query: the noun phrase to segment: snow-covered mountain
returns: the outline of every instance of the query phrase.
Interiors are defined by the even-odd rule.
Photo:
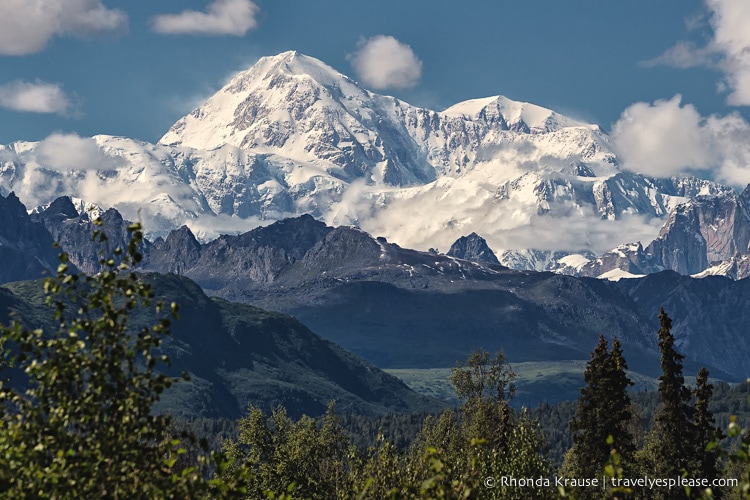
[[[602,252],[624,242],[655,239],[665,217],[677,205],[697,195],[729,192],[729,188],[694,178],[651,179],[619,169],[607,135],[597,126],[578,121],[541,107],[497,96],[461,102],[441,112],[422,108],[372,92],[318,60],[292,51],[260,59],[253,67],[236,75],[228,84],[191,113],[177,121],[157,144],[104,135],[87,138],[57,135],[36,143],[19,142],[0,148],[0,192],[14,191],[28,207],[48,203],[60,195],[69,195],[103,207],[117,207],[127,219],[142,219],[150,234],[163,234],[186,223],[199,238],[210,238],[221,232],[238,232],[288,216],[309,213],[331,225],[354,225],[411,249],[446,248],[459,237],[476,231],[501,255],[522,255],[525,249],[558,254]]]

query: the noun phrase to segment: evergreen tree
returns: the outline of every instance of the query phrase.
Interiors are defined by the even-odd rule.
[[[634,384],[626,375],[627,363],[623,355],[622,348],[618,338],[614,336],[612,349],[610,355],[613,364],[612,375],[612,392],[611,396],[612,404],[610,408],[611,414],[613,443],[619,454],[626,471],[633,458],[635,447],[634,437],[631,430],[633,417],[631,401],[627,389]]]
[[[631,460],[634,447],[633,438],[629,431],[628,425],[631,417],[630,410],[630,399],[626,390],[632,383],[624,372],[627,366],[618,340],[614,338],[612,351],[608,352],[607,340],[601,335],[583,376],[587,386],[581,388],[576,416],[571,420],[570,425],[574,446],[567,455],[563,471],[566,476],[573,478],[595,478],[601,475],[614,447],[624,462]],[[585,488],[577,492],[581,498],[596,497],[601,491]],[[610,436],[612,445],[607,441]]]
[[[646,446],[639,454],[643,474],[664,478],[677,477],[694,472],[694,457],[697,439],[693,422],[695,411],[691,403],[691,392],[684,384],[682,369],[682,361],[685,357],[677,352],[674,345],[675,341],[672,331],[672,322],[662,308],[659,317],[661,326],[658,335],[659,346],[661,354],[661,366],[662,374],[659,378],[658,392],[660,401],[654,420],[654,427],[647,440]],[[656,490],[648,491],[647,498],[687,498],[688,494],[683,488]]]
[[[659,378],[658,390],[660,398],[660,406],[655,417],[656,429],[661,443],[659,447],[660,457],[666,472],[672,475],[681,473],[689,469],[694,446],[690,437],[694,435],[692,422],[694,414],[694,409],[690,403],[691,393],[685,385],[682,370],[682,363],[684,356],[676,351],[674,344],[675,340],[671,330],[671,320],[662,308],[659,316],[661,327],[658,333],[662,374]]]
[[[695,399],[694,408],[695,444],[693,477],[702,478],[713,480],[720,476],[717,462],[719,457],[719,448],[707,449],[709,443],[715,442],[723,437],[720,429],[716,426],[713,414],[708,407],[713,394],[713,385],[708,382],[709,371],[704,367],[698,372],[694,393]],[[721,490],[713,490],[713,498],[721,498]]]

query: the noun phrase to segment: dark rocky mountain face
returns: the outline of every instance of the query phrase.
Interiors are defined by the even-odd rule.
[[[307,216],[260,228],[237,237],[226,237],[202,246],[193,266],[184,268],[184,273],[215,294],[293,315],[320,334],[382,367],[449,367],[475,348],[504,349],[511,361],[586,359],[600,332],[619,337],[628,350],[630,367],[654,374],[659,367],[651,309],[642,306],[626,293],[605,281],[542,273],[513,271],[498,265],[472,262],[451,256],[408,250],[350,227],[329,228]],[[169,260],[162,256],[159,261],[147,259],[146,265],[158,271],[158,262]],[[192,241],[187,234],[180,234],[183,241]],[[700,352],[693,359],[705,362]],[[213,248],[210,258],[205,249]]]
[[[237,282],[258,283],[271,283],[288,267],[303,257],[308,250],[333,229],[307,215],[294,219],[288,219],[235,236],[224,235],[204,245],[199,245],[187,227],[172,232],[163,243],[157,242],[145,252],[144,269],[162,272],[179,272],[199,282],[204,289],[213,292],[228,291],[219,295],[229,298],[235,297],[229,290],[243,286]]]
[[[36,222],[28,215],[24,206],[14,194],[10,193],[7,197],[0,196],[0,283],[40,277],[44,272],[54,272],[59,262],[58,253],[53,247],[54,239],[41,223]]]
[[[747,335],[750,322],[750,278],[734,281],[727,277],[711,276],[699,279],[681,275],[672,271],[665,271],[637,279],[626,279],[609,284],[632,299],[649,323],[652,329],[658,329],[658,311],[662,306],[673,320],[673,330],[678,348],[689,359],[717,367],[743,380],[750,374],[750,339]]]
[[[747,254],[750,246],[750,186],[739,196],[733,193],[720,196],[700,196],[680,206],[671,213],[658,238],[647,247],[646,251],[660,260],[664,268],[673,270],[681,274],[696,274],[716,263]]]
[[[500,263],[492,250],[484,239],[475,233],[471,233],[470,235],[462,237],[455,241],[447,253],[447,255],[474,262],[493,264],[500,265]]]
[[[123,247],[127,244],[128,238],[127,228],[130,223],[124,220],[120,213],[115,209],[110,209],[100,214],[102,226],[97,228],[92,222],[88,213],[79,213],[69,197],[60,197],[42,211],[32,215],[32,219],[44,225],[63,251],[67,252],[70,260],[78,269],[87,274],[97,273],[100,269],[99,260],[103,254],[109,254],[117,247]],[[107,235],[107,242],[99,243],[92,240],[93,230],[101,230]]]
[[[192,268],[197,264],[200,259],[201,253],[201,245],[187,226],[183,226],[176,230],[171,232],[165,240],[160,238],[155,240],[148,254],[149,262],[153,267],[169,273],[184,274],[187,270]]]

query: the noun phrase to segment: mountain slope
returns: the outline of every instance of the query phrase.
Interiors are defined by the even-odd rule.
[[[53,238],[42,224],[36,222],[26,213],[26,209],[13,192],[6,197],[0,195],[0,263],[0,283],[39,277],[45,272],[55,271],[59,262],[57,257],[58,253],[53,248]]]
[[[629,296],[649,320],[653,328],[658,328],[657,317],[662,306],[673,320],[673,329],[678,349],[690,359],[700,359],[703,363],[720,367],[727,372],[744,377],[750,373],[750,347],[746,333],[750,308],[750,280],[745,279],[734,281],[725,277],[712,276],[700,279],[679,275],[671,270],[636,279],[625,279],[611,285]]]
[[[646,278],[611,283],[604,280],[511,270],[495,264],[471,262],[447,255],[409,250],[351,227],[329,228],[309,217],[299,217],[254,230],[240,237],[225,237],[219,248],[231,248],[236,262],[247,262],[247,267],[228,266],[222,252],[205,253],[214,243],[201,245],[201,258],[182,272],[217,295],[294,315],[321,335],[385,368],[449,367],[479,346],[490,350],[503,349],[512,362],[545,360],[586,359],[601,332],[621,338],[631,367],[651,375],[659,368],[656,341],[655,304],[662,304],[675,319],[693,306],[693,314],[679,324],[693,326],[674,330],[677,337],[684,345],[691,371],[701,362],[730,380],[750,373],[750,360],[733,346],[744,339],[745,301],[750,300],[750,291],[725,279],[711,292],[689,295],[680,303],[667,293],[672,288],[652,286]],[[258,273],[265,256],[291,254],[276,245],[297,240],[301,241],[295,257],[277,261],[272,273]],[[713,314],[719,319],[733,313],[736,319],[728,326],[706,320]],[[697,278],[685,278],[692,288],[703,290]],[[626,288],[644,282],[640,296]],[[147,254],[145,264],[149,269],[160,270]],[[240,241],[265,241],[265,245],[239,245]],[[720,357],[709,352],[709,344],[716,343],[714,351],[723,353]],[[296,237],[300,234],[318,235],[305,240]],[[722,303],[734,304],[732,313]],[[158,262],[170,260],[165,253]]]
[[[175,413],[236,418],[243,414],[249,402],[268,411],[278,405],[285,405],[291,415],[321,415],[330,399],[336,399],[338,408],[345,412],[376,414],[391,412],[411,412],[440,407],[440,403],[412,392],[400,381],[334,344],[317,336],[294,318],[243,304],[208,298],[194,282],[180,276],[148,274],[142,277],[153,285],[156,296],[161,300],[179,302],[181,318],[173,323],[173,335],[165,340],[163,352],[171,358],[171,367],[164,371],[176,376],[185,370],[191,374],[191,381],[178,383],[164,395],[157,409]],[[16,312],[19,319],[30,326],[54,327],[50,308],[43,305],[42,282],[38,281],[12,283],[0,288],[0,315],[5,323],[11,310]],[[130,318],[133,329],[151,323],[155,320],[153,312],[139,311]]]
[[[626,285],[545,273],[517,272],[496,264],[474,262],[434,252],[421,252],[404,248],[351,227],[332,228],[308,216],[285,220],[236,236],[225,236],[204,245],[197,241],[187,226],[173,232],[165,239],[144,246],[144,269],[163,272],[178,272],[192,278],[212,294],[295,315],[319,333],[383,367],[421,367],[451,366],[474,348],[505,349],[511,361],[586,359],[600,332],[619,336],[626,347],[632,367],[648,373],[656,367],[654,308],[664,304],[675,317],[691,307],[690,327],[676,333],[680,342],[701,348],[686,351],[689,360],[727,367],[738,373],[750,373],[750,362],[734,346],[744,338],[746,291],[726,279],[708,293],[668,295],[674,287],[645,286],[640,292],[652,290],[647,301],[625,289]],[[78,225],[69,234],[84,234],[91,225],[86,216],[73,217],[75,211],[63,199],[39,214],[57,232],[71,224]],[[94,254],[89,239],[67,238],[62,248],[85,264]],[[488,251],[477,238],[466,254]],[[733,314],[731,326],[705,318],[722,318]],[[707,349],[711,343],[724,358],[712,355]],[[571,267],[578,265],[572,257],[561,259]],[[218,328],[207,323],[200,328],[210,331]],[[695,311],[716,311],[710,314],[695,315]],[[635,286],[640,280],[621,280]],[[115,212],[111,219],[123,223]],[[681,302],[674,302],[675,297],[687,297]],[[728,310],[722,303],[735,304]],[[737,374],[726,373],[728,380]]]

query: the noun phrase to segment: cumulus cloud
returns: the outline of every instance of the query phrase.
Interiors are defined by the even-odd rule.
[[[26,207],[31,208],[48,203],[63,195],[71,195],[96,203],[101,203],[106,190],[99,190],[95,199],[83,197],[76,187],[91,173],[96,174],[97,169],[104,171],[115,169],[119,164],[121,159],[107,156],[92,138],[82,138],[75,134],[54,133],[41,141],[17,152],[13,150],[6,150],[0,156],[0,160],[7,161],[24,165],[21,169],[7,171],[2,180],[9,190],[14,190]],[[109,206],[105,202],[102,206]]]
[[[615,147],[623,160],[626,168],[635,169],[643,174],[661,177],[674,175],[688,169],[703,168],[710,161],[709,140],[704,131],[702,118],[693,105],[681,105],[681,96],[677,95],[668,101],[660,100],[652,104],[642,102],[636,103],[627,108],[613,127],[612,132]]]
[[[520,188],[510,192],[510,198],[496,198],[497,184],[486,182],[486,172],[473,171],[458,179],[444,177],[425,186],[388,189],[358,181],[349,185],[338,203],[333,204],[323,219],[328,225],[357,225],[374,236],[383,236],[402,247],[426,250],[432,247],[444,252],[460,237],[476,232],[487,240],[491,248],[497,252],[508,249],[564,250],[574,252],[589,250],[599,254],[627,241],[651,242],[658,234],[663,220],[645,215],[624,213],[616,219],[603,219],[595,207],[568,199],[550,201],[545,214],[538,214],[539,203],[536,197],[529,197],[527,193],[537,185],[531,176],[529,189],[523,188],[523,178],[517,170],[509,175]],[[460,200],[460,210],[456,211],[456,200]]]
[[[727,102],[732,105],[750,105],[750,32],[747,28],[750,24],[750,3],[745,0],[704,0],[711,14],[709,21],[713,32],[712,37],[704,48],[688,42],[680,42],[658,57],[644,64],[649,65],[663,64],[682,68],[701,66],[716,68],[723,72],[724,78],[719,87],[728,90]]]
[[[725,82],[732,91],[726,99],[731,105],[750,105],[750,31],[748,27],[750,23],[750,4],[745,0],[708,0],[707,3],[713,12],[711,23],[714,29],[714,38],[711,43],[712,48],[723,55],[720,66],[725,73]]]
[[[362,82],[373,89],[384,89],[388,88],[401,89],[414,87],[418,82],[421,76],[422,62],[413,51],[410,46],[400,42],[392,36],[378,35],[367,40],[360,42],[358,50],[355,54],[351,54],[349,58],[355,71]]]
[[[651,104],[642,102],[636,103],[627,108],[612,128],[613,145],[625,168],[649,176],[666,177],[687,171],[709,171],[716,180],[739,186],[743,186],[750,182],[750,124],[737,113],[722,116],[714,115],[703,118],[692,104],[681,105],[681,96],[677,95],[669,100],[659,100]]]
[[[251,230],[255,228],[269,225],[273,223],[273,219],[262,218],[254,216],[243,218],[222,214],[215,215],[203,214],[193,219],[187,220],[184,222],[199,241],[206,242],[213,240],[224,234],[240,234]],[[288,214],[289,217],[294,217],[296,214]]]
[[[84,38],[108,33],[121,33],[127,31],[127,15],[119,10],[106,8],[100,0],[1,0],[0,5],[0,55],[25,55],[40,52],[54,35],[71,35]]]
[[[170,14],[155,16],[152,20],[153,29],[158,33],[169,34],[218,35],[225,35],[244,36],[248,30],[255,28],[257,24],[256,17],[260,8],[250,0],[214,0],[207,8],[206,12],[187,10],[177,14]]]
[[[50,113],[63,115],[68,114],[72,107],[71,101],[59,85],[43,82],[38,80],[34,82],[15,81],[0,86],[0,107],[8,108],[15,111],[41,113]]]

